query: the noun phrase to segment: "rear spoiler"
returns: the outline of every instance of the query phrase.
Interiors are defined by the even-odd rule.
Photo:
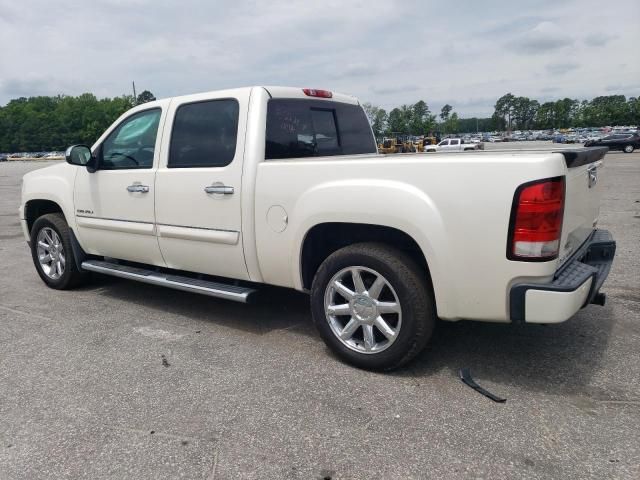
[[[608,151],[608,147],[584,147],[584,148],[561,150],[555,151],[552,153],[560,153],[564,156],[567,168],[572,168],[592,163],[602,159]]]

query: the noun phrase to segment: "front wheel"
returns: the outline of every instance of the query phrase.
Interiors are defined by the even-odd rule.
[[[624,152],[627,153],[633,153],[634,150],[634,146],[632,145],[626,145],[624,148]]]
[[[71,245],[70,230],[62,214],[55,213],[41,216],[34,222],[31,232],[31,251],[34,264],[39,275],[46,285],[55,289],[69,289],[76,286],[86,279],[87,274],[80,271],[75,264]]]
[[[311,304],[314,323],[327,346],[338,356],[349,363],[361,368],[377,370],[389,370],[399,367],[414,358],[424,347],[430,338],[436,319],[435,307],[431,290],[424,271],[404,252],[382,244],[370,243],[360,243],[343,248],[330,255],[321,265],[314,279],[311,292]]]

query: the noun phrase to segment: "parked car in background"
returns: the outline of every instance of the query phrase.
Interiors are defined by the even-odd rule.
[[[9,160],[8,159],[8,155],[6,154],[0,154],[0,162],[5,161]]]
[[[598,140],[590,140],[584,143],[585,146],[605,146],[612,150],[624,151],[626,153],[632,153],[635,149],[640,148],[640,135],[637,133],[618,133],[606,136]]]

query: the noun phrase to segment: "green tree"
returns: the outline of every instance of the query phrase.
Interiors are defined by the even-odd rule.
[[[401,112],[399,108],[395,108],[389,112],[389,117],[387,121],[387,133],[398,132],[403,132],[406,128],[404,117]]]
[[[156,98],[150,91],[146,90],[142,91],[137,97],[136,102],[136,104],[141,104],[156,100]]]
[[[536,113],[535,119],[535,123],[538,128],[546,129],[550,129],[555,127],[555,106],[554,102],[544,102],[538,109]]]
[[[408,133],[408,125],[406,111],[399,108],[395,108],[390,111],[388,118],[387,125],[387,133],[402,133],[400,134]]]
[[[445,123],[446,127],[445,131],[448,133],[458,133],[459,131],[459,123],[458,114],[454,111],[450,116]]]
[[[385,110],[379,107],[373,105],[367,102],[363,104],[363,108],[366,114],[373,131],[375,137],[377,138],[381,137],[384,133],[386,128],[387,120],[388,115]]]
[[[628,106],[629,124],[640,126],[640,97],[630,97],[628,100]]]
[[[422,135],[432,131],[435,125],[435,115],[433,115],[429,109],[428,105],[424,100],[419,100],[418,102],[411,106],[411,115],[410,130],[413,135]]]
[[[503,118],[507,130],[511,131],[512,123],[512,118],[514,111],[515,96],[510,93],[507,93],[498,99],[494,107],[495,111],[494,116]]]
[[[452,106],[448,104],[445,104],[442,108],[441,110],[440,117],[442,121],[446,123],[452,110]]]
[[[64,96],[19,98],[11,101],[0,109],[0,152],[62,150],[72,143],[83,143],[92,144],[99,136],[115,119],[132,106],[132,97],[119,97],[111,99],[97,99],[94,95],[87,93],[76,97]]]
[[[512,118],[516,125],[521,129],[528,129],[532,127],[536,114],[536,113],[540,106],[538,100],[532,100],[527,97],[515,97],[512,102]]]

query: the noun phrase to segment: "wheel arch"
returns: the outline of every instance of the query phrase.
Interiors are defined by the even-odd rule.
[[[52,213],[61,213],[67,222],[66,216],[61,206],[55,201],[47,199],[32,199],[25,202],[24,214],[25,220],[30,233],[34,223],[41,216]]]
[[[300,251],[299,264],[301,285],[304,290],[310,290],[315,274],[323,261],[336,251],[347,246],[359,243],[372,242],[384,244],[402,251],[414,260],[424,274],[433,295],[436,311],[438,307],[438,296],[434,286],[431,268],[424,251],[416,240],[409,234],[397,228],[383,225],[345,222],[323,222],[315,225],[309,229],[304,237]]]
[[[396,228],[380,225],[338,222],[326,222],[315,225],[308,230],[304,238],[300,254],[300,272],[303,288],[309,289],[314,276],[322,261],[338,249],[357,243],[371,242],[384,243],[409,253],[416,263],[430,275],[428,263],[419,245],[410,235]]]

